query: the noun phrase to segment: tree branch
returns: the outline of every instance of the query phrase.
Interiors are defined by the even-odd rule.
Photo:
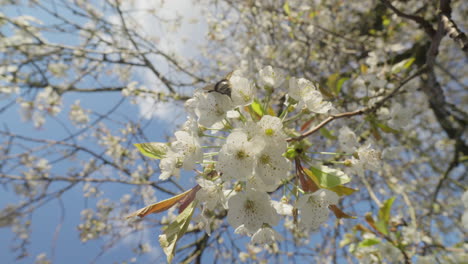
[[[332,121],[337,119],[359,115],[373,112],[380,108],[383,104],[397,94],[402,87],[411,80],[423,73],[425,70],[424,66],[415,73],[406,79],[401,82],[399,86],[381,100],[372,105],[355,111],[342,113],[334,115],[328,117],[319,124],[313,128],[312,128],[301,135],[297,137],[287,139],[288,142],[297,141],[301,140],[306,137],[314,133]]]
[[[423,18],[419,16],[408,14],[405,13],[399,10],[394,6],[387,0],[381,0],[382,3],[390,9],[396,14],[400,17],[402,17],[413,21],[420,25],[429,36],[432,37],[435,33],[435,31],[432,26],[428,21]]]

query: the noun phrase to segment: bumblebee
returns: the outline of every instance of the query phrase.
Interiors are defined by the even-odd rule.
[[[221,80],[216,83],[217,84],[211,85],[210,85],[204,88],[207,92],[219,92],[217,93],[228,95],[230,98],[232,88],[229,80],[230,80],[231,77],[233,72],[231,72],[225,77]]]

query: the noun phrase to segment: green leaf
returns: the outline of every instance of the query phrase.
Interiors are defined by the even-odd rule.
[[[395,74],[400,72],[403,70],[407,69],[414,63],[415,59],[413,57],[405,60],[403,60],[397,63],[392,66],[391,73]]]
[[[331,130],[329,130],[324,127],[323,127],[319,130],[320,132],[324,137],[328,139],[335,140],[337,139],[337,137],[333,135],[330,131]]]
[[[310,170],[306,168],[303,168],[304,171],[309,178],[310,179],[312,180],[315,185],[320,185],[319,182],[319,181],[316,175]]]
[[[360,65],[360,70],[362,74],[366,74],[368,70],[368,69],[367,65],[363,64]]]
[[[383,25],[386,26],[390,25],[391,21],[390,19],[385,16],[382,16],[383,21],[382,22]]]
[[[336,83],[339,77],[339,73],[336,73],[329,75],[327,79],[326,84],[329,88],[330,89],[335,90]]]
[[[375,245],[380,243],[380,240],[375,238],[369,238],[371,239],[366,239],[362,241],[358,244],[358,248],[367,247]]]
[[[174,256],[177,241],[184,235],[188,227],[194,211],[195,207],[195,202],[192,202],[185,210],[176,217],[176,219],[163,229],[164,233],[159,236],[159,240],[160,244],[163,249],[164,253],[166,254],[168,263],[171,263]]]
[[[287,0],[283,6],[283,9],[288,16],[292,15],[291,14],[291,11],[288,3]]]
[[[349,79],[349,77],[341,77],[340,79],[340,73],[335,73],[330,75],[329,75],[326,82],[327,87],[331,90],[332,90],[335,95],[338,95],[340,92],[345,81]]]
[[[380,128],[383,132],[388,133],[398,134],[399,132],[399,131],[392,128],[385,124],[381,123],[376,123],[376,126]]]
[[[378,217],[379,220],[383,220],[388,223],[390,219],[391,212],[391,208],[393,204],[396,197],[391,197],[391,198],[385,201],[383,205],[379,210]]]
[[[417,58],[413,58],[413,57],[409,59],[408,59],[404,65],[404,68],[407,69],[413,64],[416,59]]]
[[[330,168],[322,165],[320,169],[319,169],[312,167],[311,166],[310,171],[314,174],[318,181],[320,186],[324,188],[330,189],[343,184],[350,182],[350,179],[348,175],[347,175],[343,172],[339,170]]]
[[[348,245],[352,244],[354,242],[354,238],[353,234],[347,233],[346,233],[339,243],[339,247],[341,248]]]
[[[350,195],[359,190],[354,189],[344,186],[339,185],[328,189],[334,192],[338,195],[341,196]]]
[[[255,99],[253,103],[251,105],[253,111],[261,117],[263,116],[265,112],[261,104],[258,100]]]
[[[340,78],[336,84],[335,89],[335,93],[338,95],[340,92],[345,81],[346,81],[351,78],[347,77],[343,77],[341,78]]]
[[[383,221],[379,220],[375,223],[375,228],[381,233],[385,235],[388,235],[388,228],[387,226]]]
[[[156,159],[160,159],[164,158],[168,150],[168,146],[164,143],[151,142],[149,143],[140,143],[134,144],[135,148],[136,146],[140,152],[145,156]]]
[[[297,157],[298,154],[294,148],[288,148],[284,155],[287,158],[291,160],[292,160]]]
[[[386,235],[388,235],[388,225],[390,220],[391,212],[391,208],[393,203],[396,198],[392,197],[384,202],[383,206],[379,209],[378,216],[378,220],[376,224],[377,229],[382,233]]]

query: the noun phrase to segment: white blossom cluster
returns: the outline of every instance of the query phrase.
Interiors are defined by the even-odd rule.
[[[305,108],[312,112],[322,114],[326,113],[332,108],[331,103],[324,100],[322,94],[312,82],[303,78],[291,78],[288,84],[283,77],[270,66],[266,66],[257,74],[257,83],[247,79],[242,71],[238,70],[232,73],[229,78],[231,89],[230,96],[216,91],[196,90],[194,96],[185,103],[189,118],[180,131],[175,132],[175,141],[168,146],[163,145],[157,146],[165,154],[160,163],[161,174],[160,179],[165,180],[172,176],[179,177],[181,169],[194,170],[199,163],[204,171],[197,180],[201,188],[195,195],[202,212],[197,218],[205,227],[206,231],[210,234],[212,223],[209,212],[221,208],[227,209],[227,220],[237,233],[252,236],[252,244],[270,244],[284,238],[271,227],[277,226],[283,216],[293,216],[294,209],[299,212],[299,229],[304,230],[317,230],[328,218],[330,206],[338,203],[338,195],[332,191],[323,189],[313,192],[298,193],[294,205],[272,200],[269,194],[293,179],[291,161],[284,154],[288,148],[287,137],[283,125],[285,119],[269,114],[265,109],[263,115],[247,110],[262,90],[275,89],[289,84],[289,98],[284,105],[294,107],[300,111]],[[208,142],[215,145],[201,149],[203,145]],[[215,148],[214,152],[203,152],[210,148]],[[216,171],[215,177],[206,171]]]
[[[86,125],[90,120],[89,115],[89,110],[87,110],[83,109],[80,105],[80,101],[76,100],[74,104],[71,106],[69,114],[69,118],[75,125],[82,126]]]
[[[55,116],[61,111],[62,101],[60,94],[55,90],[49,86],[43,89],[36,97],[34,101],[27,101],[22,98],[16,99],[21,107],[21,114],[23,119],[27,121],[32,120],[36,128],[42,127],[46,120],[46,115]]]

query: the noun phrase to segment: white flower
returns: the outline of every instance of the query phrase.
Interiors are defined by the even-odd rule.
[[[187,170],[192,170],[197,162],[201,162],[203,159],[203,152],[202,152],[198,137],[194,137],[185,131],[176,131],[175,135],[177,139],[172,145],[174,151],[181,155],[183,158],[183,168]]]
[[[61,63],[51,63],[49,64],[48,65],[48,71],[53,75],[56,77],[65,77],[67,73],[66,72],[70,67],[69,65]]]
[[[36,256],[35,263],[36,264],[50,264],[52,263],[47,257],[46,253],[40,253],[40,254]]]
[[[198,123],[192,116],[188,116],[186,121],[185,122],[182,126],[182,130],[187,132],[192,135],[198,135],[199,132]]]
[[[197,183],[202,187],[196,194],[196,199],[201,202],[205,204],[205,208],[209,210],[214,210],[218,204],[222,205],[227,210],[227,203],[225,195],[224,196],[223,186],[220,179],[213,181],[208,180],[201,178],[197,179]]]
[[[260,87],[264,87],[276,88],[280,86],[283,83],[284,79],[282,75],[275,71],[274,70],[271,66],[267,66],[265,67],[259,71],[259,79],[258,83]]]
[[[88,115],[89,111],[85,111],[80,105],[80,101],[78,100],[76,100],[74,104],[71,107],[69,114],[69,119],[76,125],[83,125],[88,123],[89,121],[89,117]]]
[[[462,225],[466,231],[467,229],[468,231],[468,211],[466,208],[462,216]]]
[[[255,147],[252,143],[247,140],[247,136],[244,132],[240,131],[235,131],[229,135],[219,154],[218,159],[216,166],[217,170],[223,173],[221,176],[227,180],[234,179],[245,180],[252,175],[255,158]]]
[[[199,215],[195,216],[193,219],[194,221],[199,223],[205,230],[205,232],[209,235],[211,235],[211,231],[216,229],[219,225],[221,221],[220,221],[215,218],[215,214],[212,213],[208,208],[204,207]],[[197,194],[199,193],[198,191]]]
[[[433,264],[437,263],[436,257],[433,255],[427,255],[423,256],[418,256],[417,260],[417,264]]]
[[[366,170],[370,170],[376,172],[380,171],[381,165],[381,154],[379,151],[375,150],[370,147],[371,145],[370,144],[365,147],[363,146],[358,149],[357,152],[359,159],[352,158],[351,162],[352,164],[352,168],[356,173],[360,175],[364,175],[364,171]]]
[[[377,115],[380,120],[389,120],[391,118],[390,114],[390,110],[386,107],[381,107],[376,111]]]
[[[215,92],[205,92],[200,90],[195,92],[194,96],[185,103],[185,106],[188,112],[196,115],[198,119],[199,124],[206,127],[210,127],[216,123],[221,121],[226,117],[226,112],[232,109],[232,102],[230,98],[226,95]]]
[[[235,71],[229,80],[232,89],[231,94],[231,98],[233,102],[233,106],[243,106],[248,105],[252,103],[254,98],[254,85],[246,78],[240,76],[240,71]]]
[[[321,93],[317,90],[313,83],[306,79],[302,78],[298,79],[294,77],[289,80],[289,95],[298,102],[298,108],[301,109],[305,106],[311,111],[317,113],[325,113],[329,111],[332,107],[330,102],[323,101],[323,97]]]
[[[271,228],[269,227],[263,227],[253,234],[251,241],[253,244],[268,245],[273,243],[277,241],[282,241],[284,238],[277,232]]]
[[[404,226],[402,229],[403,236],[402,236],[405,242],[409,244],[418,244],[420,241],[421,243],[422,236],[420,232],[418,231],[416,227],[412,226]]]
[[[182,156],[181,158],[180,154],[176,153],[171,150],[169,150],[166,154],[165,158],[163,158],[160,162],[159,166],[161,171],[161,175],[159,177],[160,180],[167,180],[170,176],[174,176],[179,177],[180,175],[180,171]]]
[[[282,122],[280,118],[268,115],[264,115],[260,121],[256,125],[254,129],[251,127],[246,130],[252,133],[253,131],[254,140],[256,140],[255,144],[260,148],[268,146],[275,146],[281,154],[286,151],[287,145],[286,138],[287,138],[283,130],[283,126]]]
[[[61,97],[56,90],[49,86],[46,87],[46,88],[39,93],[35,99],[36,108],[41,111],[47,112],[48,114],[53,115],[57,115],[61,110]]]
[[[252,245],[254,244],[247,244],[246,247],[246,251],[248,252],[240,252],[239,255],[239,259],[240,259],[242,263],[247,262],[250,260],[257,260],[257,256],[263,249],[264,248],[257,246]]]
[[[315,230],[328,219],[329,211],[328,206],[334,204],[338,203],[338,198],[337,194],[331,191],[325,189],[321,189],[313,193],[303,195],[305,196],[300,197],[297,203],[297,208],[301,211],[301,216],[300,227],[310,230]]]
[[[235,110],[231,110],[226,113],[226,117],[230,119],[239,119],[240,117],[240,113],[237,111]]]
[[[134,81],[132,82],[131,82],[121,91],[123,96],[127,97],[130,96],[134,96],[138,94],[137,92],[137,88],[138,82]]]
[[[465,191],[463,195],[462,196],[462,202],[464,206],[465,207],[464,212],[462,216],[462,226],[466,229],[464,230],[468,230],[468,191]]]
[[[306,97],[303,98],[305,104],[309,110],[316,113],[320,113],[322,114],[328,112],[332,107],[331,103],[326,101],[323,101],[323,97],[321,93],[320,92],[315,90],[308,93]]]
[[[370,51],[372,52],[369,52],[368,56],[365,61],[370,67],[372,69],[374,69],[377,65],[379,61],[379,57],[377,53],[374,51]]]
[[[272,190],[266,186],[265,185],[261,179],[262,178],[255,176],[257,175],[252,175],[252,176],[248,178],[246,183],[247,188],[252,189],[258,190],[259,191],[270,192],[274,190],[274,189]]]
[[[245,236],[250,236],[253,234],[248,230],[247,229],[243,224],[241,225],[235,229],[234,233],[237,234]]]
[[[360,97],[363,96],[375,96],[381,93],[385,88],[387,84],[387,81],[383,79],[378,78],[375,74],[369,74],[365,75],[361,75],[357,78],[355,79],[354,86],[362,87],[367,89],[360,89],[360,94],[356,95]],[[376,100],[371,100],[368,105],[372,105],[373,102],[376,102]],[[379,96],[373,99],[379,99]]]
[[[306,96],[308,92],[315,90],[312,83],[306,79],[304,78],[300,78],[292,77],[289,81],[289,93],[288,91],[289,96],[299,102]]]
[[[389,126],[393,128],[400,129],[401,129],[408,125],[413,117],[413,116],[408,108],[404,108],[398,103],[394,103],[391,108],[390,113],[391,118],[389,122]]]
[[[404,257],[399,249],[387,242],[382,242],[376,245],[376,246],[382,257],[386,259],[387,261],[391,261],[393,263],[400,263],[403,261]]]
[[[283,131],[282,132],[283,125],[280,118],[273,116],[268,115],[264,115],[260,121],[258,123],[259,128],[262,129],[260,133],[264,136],[272,138],[276,140],[284,140],[286,137]]]
[[[339,131],[338,139],[339,141],[340,146],[342,150],[348,153],[354,153],[358,144],[355,133],[352,131],[347,127],[342,127]]]
[[[259,177],[263,184],[263,189],[267,191],[274,191],[278,187],[282,180],[287,179],[291,164],[289,160],[282,156],[284,149],[267,144],[263,150],[257,154],[257,164],[254,169],[255,177]]]
[[[367,169],[374,171],[379,171],[381,167],[381,154],[378,150],[372,149],[370,144],[366,147],[360,147],[357,152],[359,157],[359,160],[364,163],[364,168]]]
[[[262,146],[264,145],[264,142],[260,142],[264,140],[261,135],[262,135],[261,128],[254,122],[250,120],[249,120],[242,125],[241,126],[242,131],[246,133],[247,135],[248,140],[258,140],[257,144],[263,144]]]
[[[465,191],[462,196],[462,202],[465,208],[468,209],[468,191]]]
[[[283,215],[290,216],[292,215],[292,212],[293,206],[288,203],[284,200],[286,199],[282,199],[281,201],[276,201],[272,200],[272,204],[273,206],[276,210],[279,215]]]
[[[229,199],[228,204],[229,208],[227,218],[228,223],[235,228],[237,228],[242,225],[251,233],[255,232],[265,224],[272,226],[275,226],[279,221],[279,217],[275,210],[271,204],[269,194],[250,189],[245,192],[236,194]]]

